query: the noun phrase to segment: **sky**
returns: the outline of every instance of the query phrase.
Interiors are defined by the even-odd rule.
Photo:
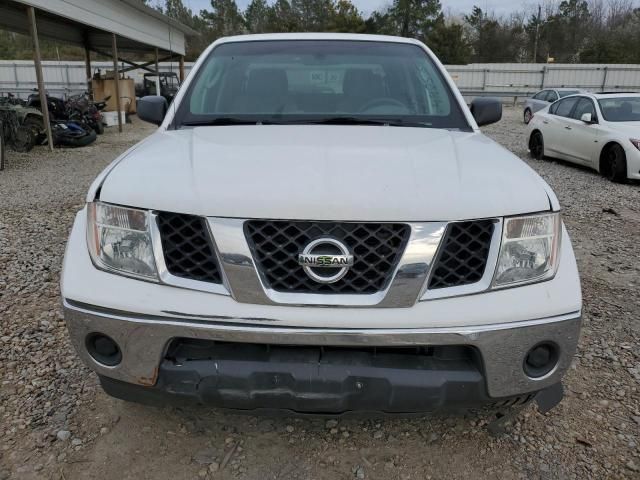
[[[474,5],[478,5],[485,10],[496,13],[498,15],[508,14],[514,11],[529,7],[533,4],[534,0],[440,0],[445,12],[450,10],[452,14],[468,13]],[[391,0],[352,0],[353,3],[366,15],[391,3]],[[195,11],[199,11],[210,7],[210,0],[183,0],[184,4],[189,8]],[[239,7],[242,9],[246,8],[250,0],[236,0]]]

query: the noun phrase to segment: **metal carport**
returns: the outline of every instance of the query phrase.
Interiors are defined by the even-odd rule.
[[[40,57],[39,37],[81,46],[85,49],[86,73],[89,82],[91,77],[90,51],[106,56],[109,51],[113,59],[114,77],[118,79],[118,73],[128,69],[118,69],[118,62],[156,72],[158,60],[179,59],[180,81],[184,80],[184,60],[186,37],[198,35],[195,31],[149,7],[139,0],[0,0],[0,28],[32,36],[34,47],[34,57],[38,86],[49,143],[51,150],[53,146]],[[155,61],[137,65],[118,56],[118,51],[138,54],[155,53]],[[117,111],[121,110],[118,80],[115,84]],[[119,132],[123,131],[121,119],[118,114]],[[156,70],[149,68],[155,62]]]

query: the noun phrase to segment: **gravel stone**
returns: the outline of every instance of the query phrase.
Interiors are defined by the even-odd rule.
[[[637,255],[640,232],[640,183],[612,184],[593,171],[554,160],[533,160],[528,156],[521,108],[505,107],[503,121],[482,129],[491,137],[518,156],[549,183],[562,203],[564,223],[572,240],[581,277],[584,301],[582,333],[574,361],[564,380],[566,396],[560,406],[542,416],[532,404],[521,410],[499,438],[489,435],[485,426],[495,418],[495,412],[483,410],[445,419],[438,417],[399,419],[336,420],[261,418],[183,407],[151,408],[111,399],[100,390],[97,377],[81,364],[68,339],[60,304],[59,277],[67,237],[75,215],[82,208],[89,184],[116,156],[156,129],[135,119],[120,136],[113,127],[87,148],[49,152],[43,146],[23,155],[9,150],[7,168],[0,175],[0,439],[0,478],[62,478],[99,479],[130,473],[155,478],[196,478],[203,470],[205,478],[314,478],[321,480],[357,477],[356,464],[371,478],[567,478],[638,478],[640,431],[640,295],[640,263]],[[195,452],[213,448],[208,465],[191,461]],[[243,451],[224,463],[225,455],[241,442]],[[215,127],[216,141],[224,143],[224,127]],[[83,443],[70,446],[71,433]],[[42,471],[32,473],[35,465],[42,465]],[[576,441],[585,438],[592,447]],[[66,440],[56,440],[64,430]]]

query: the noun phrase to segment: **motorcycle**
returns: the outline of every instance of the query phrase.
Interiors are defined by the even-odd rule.
[[[87,93],[71,96],[66,101],[60,98],[46,95],[47,103],[49,110],[53,141],[55,146],[78,147],[87,145],[96,140],[96,132],[100,133],[104,131],[101,114],[89,99]],[[41,108],[40,96],[34,93],[28,97],[27,106]]]
[[[64,120],[68,119],[66,104],[64,100],[60,98],[51,96],[47,94],[46,97],[50,119],[60,120]],[[41,99],[38,93],[33,93],[28,96],[26,106],[36,108],[42,111]]]
[[[74,147],[80,147],[88,145],[96,140],[97,135],[94,130],[87,130],[80,125],[72,121],[54,121],[51,123],[52,129],[52,133],[54,145],[59,146]]]
[[[103,109],[106,105],[106,102],[92,102],[86,93],[69,97],[66,103],[67,115],[68,119],[79,123],[83,128],[95,130],[98,135],[104,133],[104,126],[98,103]]]

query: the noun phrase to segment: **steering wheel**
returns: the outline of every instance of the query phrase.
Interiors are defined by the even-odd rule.
[[[396,99],[388,97],[383,97],[368,101],[367,103],[360,108],[360,113],[364,113],[369,110],[383,106],[393,106],[400,107],[404,111],[408,111],[407,106],[403,103]]]

